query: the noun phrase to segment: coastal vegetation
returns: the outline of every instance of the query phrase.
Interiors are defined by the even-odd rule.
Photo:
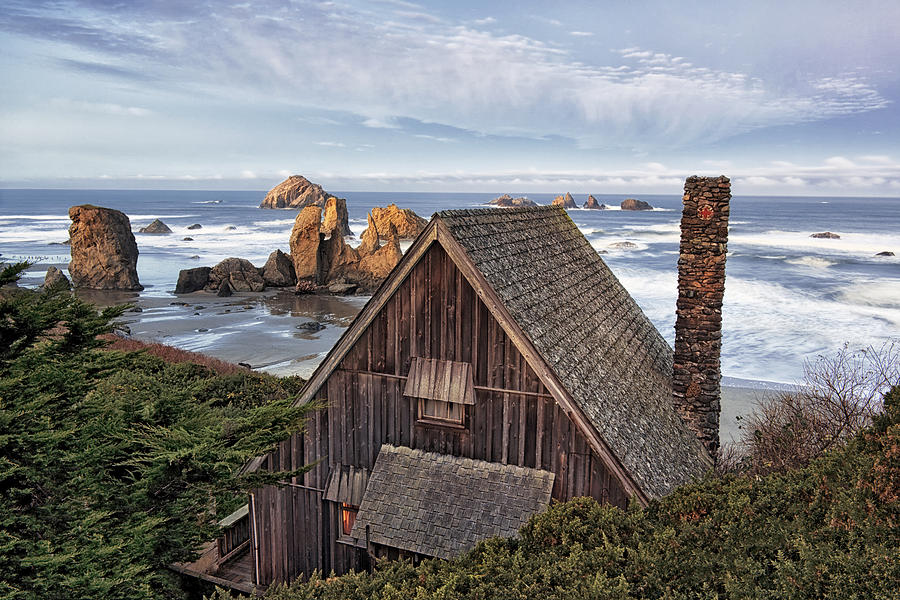
[[[244,499],[242,492],[255,483],[237,474],[240,466],[301,427],[310,407],[294,408],[290,402],[303,383],[297,378],[276,378],[233,368],[220,375],[221,365],[190,362],[184,353],[163,353],[168,361],[149,352],[112,351],[100,336],[111,331],[111,320],[122,313],[123,307],[98,311],[63,289],[54,287],[38,291],[4,288],[0,294],[0,598],[170,598],[183,596],[180,577],[166,568],[172,562],[189,559],[200,544],[216,536],[216,522],[234,510]],[[26,264],[3,267],[0,285],[14,283]]]

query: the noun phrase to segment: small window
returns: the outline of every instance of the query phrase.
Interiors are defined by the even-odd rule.
[[[341,503],[341,527],[342,535],[346,536],[350,536],[352,530],[355,523],[359,507],[345,503]]]
[[[418,420],[423,421],[434,422],[439,424],[456,425],[460,426],[464,425],[464,405],[457,403],[431,399],[420,398],[418,405]]]

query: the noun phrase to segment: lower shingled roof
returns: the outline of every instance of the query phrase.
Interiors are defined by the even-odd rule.
[[[474,547],[477,542],[494,536],[513,537],[531,516],[544,510],[550,501],[554,475],[546,471],[421,451],[408,448],[383,445],[374,465],[351,535],[361,545],[365,544],[367,525],[371,542],[432,557],[449,558]]]

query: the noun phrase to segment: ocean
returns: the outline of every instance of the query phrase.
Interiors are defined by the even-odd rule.
[[[333,298],[282,293],[243,294],[225,300],[201,293],[176,298],[173,291],[180,269],[214,265],[230,255],[246,258],[259,267],[277,247],[288,252],[288,238],[297,210],[269,210],[257,208],[266,192],[210,191],[8,190],[0,190],[0,261],[35,260],[20,284],[38,286],[50,264],[64,268],[70,259],[66,245],[69,206],[87,203],[118,209],[128,214],[134,231],[156,219],[164,221],[175,233],[168,235],[135,234],[140,252],[137,271],[145,290],[137,294],[83,294],[97,303],[135,302],[141,311],[127,313],[126,324],[137,338],[154,340],[281,374],[309,375],[365,303],[366,297]],[[804,362],[848,344],[852,347],[877,346],[900,335],[900,198],[757,197],[736,195],[732,200],[723,317],[723,376],[734,385],[746,380],[794,383],[801,379]],[[670,344],[674,341],[675,308],[681,195],[636,195],[655,207],[651,212],[572,210],[568,213]],[[426,218],[441,209],[480,207],[499,194],[337,192],[332,192],[347,199],[351,228],[357,238],[365,228],[367,211],[393,202]],[[599,202],[615,207],[627,196],[594,194]],[[841,239],[813,239],[810,234],[825,231],[837,232]],[[550,204],[553,194],[527,194],[535,203]],[[312,332],[311,320],[326,327]],[[582,205],[587,195],[579,194],[575,200]],[[887,250],[899,256],[875,256]],[[616,247],[622,242],[631,242],[631,248]],[[189,230],[196,222],[202,229]]]

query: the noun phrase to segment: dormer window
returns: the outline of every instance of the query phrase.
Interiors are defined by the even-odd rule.
[[[411,361],[410,369],[403,395],[418,399],[417,419],[422,423],[455,427],[465,427],[465,405],[474,405],[474,389],[470,363],[447,361],[414,357]]]

